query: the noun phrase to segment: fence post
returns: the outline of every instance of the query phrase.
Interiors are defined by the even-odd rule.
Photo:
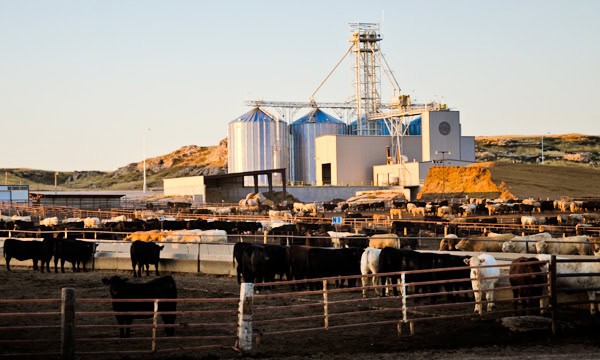
[[[154,304],[152,330],[152,343],[151,350],[152,352],[156,352],[157,329],[158,319],[158,307],[159,303],[158,299],[154,299]]]
[[[200,261],[200,244],[198,241],[197,246],[197,273],[200,273],[201,266]]]
[[[407,307],[406,288],[405,277],[405,273],[401,273],[401,282],[402,302],[402,319],[405,324],[407,321]]]
[[[62,288],[61,291],[61,358],[64,360],[71,360],[75,358],[75,344],[74,340],[75,330],[75,297],[74,288]]]
[[[248,353],[252,351],[253,339],[253,330],[252,321],[253,317],[252,313],[254,289],[254,283],[242,283],[240,290],[240,298],[238,314],[238,333],[237,348],[243,352],[241,353]]]
[[[327,284],[327,280],[323,280],[323,294],[324,314],[324,327],[327,331],[329,326],[328,309],[328,299]]]
[[[482,278],[481,273],[481,268],[479,268],[479,270],[477,273],[477,282],[479,285],[477,291],[477,292],[479,296],[479,312],[478,310],[479,316],[483,316],[483,306],[484,302],[483,297],[483,292],[481,286],[482,282],[481,281]]]
[[[558,303],[557,278],[557,273],[556,256],[552,254],[550,261],[549,267],[550,285],[550,303],[551,307],[552,327],[552,331],[553,335],[557,335],[558,315]]]

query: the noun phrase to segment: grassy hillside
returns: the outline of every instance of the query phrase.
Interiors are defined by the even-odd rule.
[[[546,165],[600,166],[600,136],[593,136],[577,134],[565,134],[561,135],[544,135],[544,156]],[[541,136],[505,135],[507,136],[494,136],[476,137],[476,156],[478,161],[491,161],[525,163],[541,163]]]

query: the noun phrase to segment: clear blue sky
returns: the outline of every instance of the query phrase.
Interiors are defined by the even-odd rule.
[[[58,1],[0,0],[0,167],[23,167],[52,170],[110,170],[142,159],[142,137],[147,128],[147,156],[161,155],[185,145],[213,145],[226,136],[227,123],[248,110],[242,103],[247,98],[306,101],[320,81],[349,46],[349,22],[379,22],[384,12],[382,47],[402,89],[421,102],[443,97],[450,107],[460,110],[463,135],[530,134],[575,132],[600,135],[600,69],[600,1],[217,1]],[[342,101],[350,95],[350,63],[345,63],[317,95],[319,101]]]

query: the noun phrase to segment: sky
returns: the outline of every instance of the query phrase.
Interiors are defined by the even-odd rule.
[[[600,108],[595,97],[600,95],[600,1],[537,1],[533,0],[471,1],[267,1],[37,0],[0,0],[0,168],[28,168],[58,171],[113,170],[144,158],[155,157],[188,145],[211,146],[226,138],[227,124],[249,110],[244,100],[307,101],[317,86],[349,47],[350,22],[381,22],[383,51],[403,91],[419,102],[441,100],[460,112],[463,135],[546,134],[577,133],[600,135]],[[351,63],[346,60],[316,95],[316,101],[345,101],[351,94]]]

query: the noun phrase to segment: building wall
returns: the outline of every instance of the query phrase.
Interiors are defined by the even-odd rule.
[[[197,195],[201,195],[204,199],[206,190],[205,191],[204,176],[193,176],[191,177],[186,177],[166,179],[163,180],[164,194],[167,195],[188,195],[192,196]]]
[[[404,136],[402,140],[403,144],[402,145],[403,150],[401,154],[407,157],[408,161],[421,161],[422,155],[422,136]]]
[[[0,185],[0,201],[27,203],[29,200],[29,185]]]
[[[422,113],[422,157],[421,161],[428,161],[442,159],[442,153],[435,154],[436,151],[449,151],[450,154],[447,153],[443,156],[447,159],[459,159],[461,155],[461,132],[459,118],[459,112],[455,111],[432,111]],[[449,124],[449,132],[446,136],[440,132],[440,125],[443,121]]]
[[[360,136],[338,135],[326,135],[328,136],[318,137],[315,142],[316,164],[317,185],[323,185],[321,164],[331,163],[332,173],[331,185],[370,185],[373,180],[373,172],[372,168],[374,164],[386,164],[386,147],[391,145],[391,138],[388,136]]]
[[[461,139],[461,155],[460,160],[475,162],[475,137],[473,136],[462,136]]]
[[[308,203],[317,202],[323,202],[339,198],[347,199],[355,195],[357,191],[374,190],[380,190],[384,187],[360,186],[299,186],[297,187],[286,187],[286,191],[302,202]],[[240,200],[246,197],[246,195],[254,191],[253,187],[223,188],[213,189],[207,185],[207,203],[218,203],[222,200],[227,203],[236,203]],[[259,189],[260,192],[267,192],[269,188],[260,186]],[[273,191],[282,191],[281,187],[273,187]]]

